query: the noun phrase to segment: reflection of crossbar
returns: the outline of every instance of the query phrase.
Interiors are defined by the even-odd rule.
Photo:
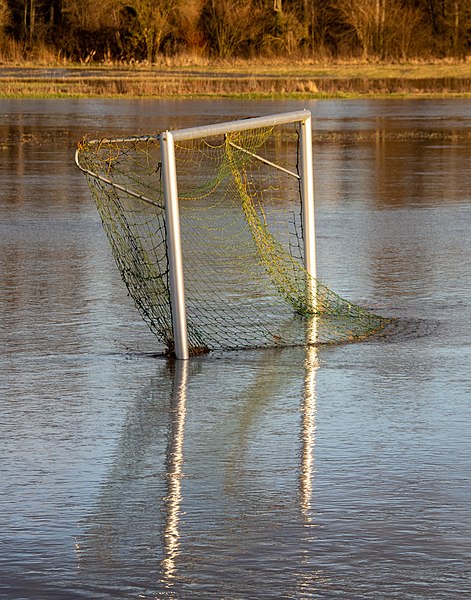
[[[301,179],[300,175],[266,159],[239,146],[235,144],[229,140],[228,144],[234,148],[254,158],[259,161],[288,174],[300,180]]]

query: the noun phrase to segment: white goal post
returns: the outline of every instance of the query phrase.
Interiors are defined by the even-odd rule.
[[[289,173],[300,180],[304,253],[304,267],[310,276],[311,286],[315,286],[316,276],[316,249],[315,236],[312,137],[311,113],[307,110],[291,112],[232,121],[223,123],[163,132],[159,137],[162,160],[162,176],[166,215],[169,271],[169,281],[175,350],[176,359],[188,359],[189,355],[185,300],[185,294],[180,227],[178,192],[178,176],[175,160],[175,142],[185,141],[249,130],[293,123],[300,123],[300,173]],[[316,289],[308,290],[311,303],[315,302]],[[255,155],[251,155],[275,168],[286,170]]]

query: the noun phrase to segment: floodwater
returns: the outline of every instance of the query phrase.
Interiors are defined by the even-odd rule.
[[[294,102],[256,101],[0,100],[0,597],[5,600],[211,598],[463,599],[471,597],[471,190],[471,103],[467,100],[395,100]],[[215,353],[183,363],[168,361],[134,308],[117,273],[84,178],[73,163],[74,145],[80,138],[143,133],[304,108],[313,110],[319,278],[346,298],[409,324],[402,335],[350,345]]]

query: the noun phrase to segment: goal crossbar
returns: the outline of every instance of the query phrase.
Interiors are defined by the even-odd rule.
[[[245,131],[250,129],[254,129],[286,124],[296,122],[303,122],[312,117],[309,110],[305,109],[299,111],[295,111],[265,116],[248,118],[215,124],[175,130],[170,131],[175,142],[185,141],[230,133]]]

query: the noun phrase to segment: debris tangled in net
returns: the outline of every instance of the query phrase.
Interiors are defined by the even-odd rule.
[[[193,355],[211,350],[317,344],[359,340],[384,330],[391,321],[345,300],[309,275],[303,266],[303,237],[301,195],[298,174],[298,134],[294,123],[291,127],[277,126],[176,143],[175,152],[178,184],[189,352]],[[174,346],[170,294],[160,142],[157,135],[116,140],[81,142],[78,149],[79,164],[84,169],[117,265],[131,297],[152,331],[172,354]],[[274,162],[282,169],[271,167]]]

